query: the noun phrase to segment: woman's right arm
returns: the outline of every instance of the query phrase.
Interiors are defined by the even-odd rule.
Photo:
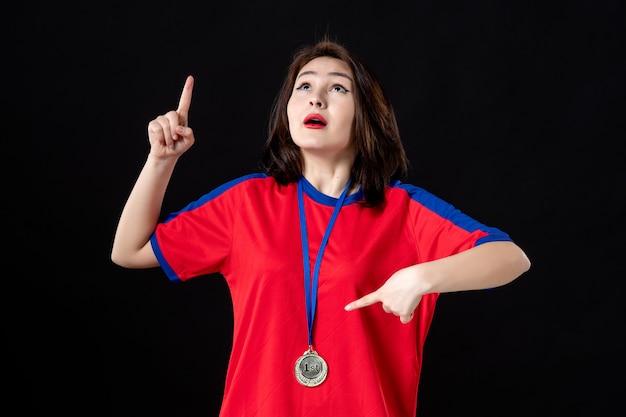
[[[180,99],[178,108],[156,118],[148,124],[148,133],[150,144],[150,152],[124,207],[118,223],[112,246],[111,259],[115,264],[129,268],[144,268],[155,267],[159,265],[149,240],[155,229],[160,215],[165,192],[179,157],[191,147],[195,141],[193,130],[188,127],[188,116],[194,81],[193,76],[188,76]]]

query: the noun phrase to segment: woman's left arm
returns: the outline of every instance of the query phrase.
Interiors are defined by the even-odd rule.
[[[451,256],[413,266],[418,269],[417,274],[422,284],[427,286],[429,293],[441,293],[483,289],[501,286],[509,283],[530,269],[530,260],[522,249],[512,241],[497,241],[485,243]]]
[[[466,291],[492,288],[508,284],[529,270],[531,263],[525,252],[516,244],[510,240],[484,243],[468,250],[443,258],[410,266],[397,271],[377,290],[349,303],[345,308],[350,311],[380,302],[385,311],[397,315],[403,323],[408,323],[412,318],[413,312],[424,294]]]

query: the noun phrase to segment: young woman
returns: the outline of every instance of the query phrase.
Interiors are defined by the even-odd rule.
[[[261,163],[263,170],[231,180],[161,220],[161,209],[165,191],[179,157],[195,143],[194,132],[187,124],[194,79],[188,76],[177,109],[159,116],[148,124],[150,152],[120,217],[111,253],[112,262],[127,268],[161,267],[170,280],[178,282],[218,271],[227,281],[233,301],[234,335],[220,416],[415,416],[423,347],[438,297],[441,293],[491,288],[507,284],[529,270],[530,260],[505,232],[475,220],[424,189],[401,181],[407,176],[408,165],[391,103],[376,77],[360,59],[340,44],[326,39],[296,51],[273,108]]]

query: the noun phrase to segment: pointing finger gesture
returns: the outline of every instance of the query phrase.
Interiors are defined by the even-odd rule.
[[[423,294],[417,290],[415,275],[411,267],[400,270],[396,272],[380,287],[376,290],[358,299],[351,302],[345,306],[346,311],[350,311],[370,306],[377,303],[381,303],[383,310],[387,313],[392,313],[400,318],[401,323],[406,324],[412,320],[414,311],[421,300]]]
[[[150,153],[155,156],[164,159],[177,158],[189,149],[193,144],[195,140],[193,130],[188,127],[189,115],[189,111],[194,83],[194,79],[190,74],[187,78],[180,97],[178,108],[157,117],[148,124],[148,134],[151,147]]]

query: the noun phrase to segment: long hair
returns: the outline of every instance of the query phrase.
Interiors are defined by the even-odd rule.
[[[260,161],[261,169],[267,174],[274,177],[279,184],[284,185],[300,180],[303,170],[303,161],[299,148],[291,138],[287,114],[287,105],[292,93],[296,78],[302,67],[312,60],[319,57],[330,57],[338,59],[348,64],[355,76],[355,112],[353,140],[356,151],[355,159],[351,172],[352,182],[361,184],[366,206],[376,207],[384,202],[385,186],[393,181],[403,179],[408,175],[409,163],[400,136],[395,113],[389,98],[373,71],[355,54],[342,45],[326,38],[313,44],[300,47],[294,53],[282,85],[275,99],[271,110],[267,138],[263,148]]]

